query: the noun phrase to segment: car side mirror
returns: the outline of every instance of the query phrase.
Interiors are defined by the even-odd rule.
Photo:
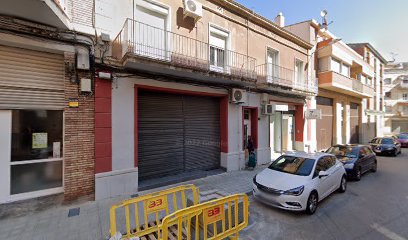
[[[320,171],[319,174],[319,178],[327,177],[329,174],[325,171]]]

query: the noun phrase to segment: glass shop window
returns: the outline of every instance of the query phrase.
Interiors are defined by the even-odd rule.
[[[56,158],[62,158],[63,115],[63,111],[45,110],[13,110],[12,115],[12,128],[11,161],[14,162],[19,161],[34,160]]]

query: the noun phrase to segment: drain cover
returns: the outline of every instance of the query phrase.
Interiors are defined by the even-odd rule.
[[[133,194],[129,196],[132,198],[134,198],[140,196],[137,194]]]
[[[79,216],[80,212],[80,208],[71,208],[73,209],[69,209],[68,216],[68,217]]]

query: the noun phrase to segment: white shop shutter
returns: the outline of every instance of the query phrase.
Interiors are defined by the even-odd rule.
[[[64,55],[54,54],[0,45],[0,109],[63,109],[65,104],[64,101]]]

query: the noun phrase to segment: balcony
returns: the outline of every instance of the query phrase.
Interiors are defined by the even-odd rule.
[[[361,98],[373,97],[375,93],[373,88],[367,85],[366,85],[355,79],[350,78],[336,72],[330,71],[325,72],[318,73],[319,83],[319,88],[325,89]]]
[[[404,89],[408,89],[408,80],[401,80],[400,84],[400,88]]]
[[[70,21],[67,15],[65,14],[63,5],[64,5],[63,1],[59,0],[37,0],[33,1],[21,0],[0,0],[0,15],[7,15],[12,16],[47,25],[66,30],[70,28]]]
[[[309,80],[304,78],[299,78],[299,80],[295,80],[297,77],[295,71],[291,69],[269,63],[256,66],[255,69],[259,83],[264,83],[273,86],[275,86],[294,91],[299,92],[303,92],[309,94],[313,94],[311,95],[317,94],[318,89],[317,80]]]
[[[204,42],[175,33],[151,26],[131,19],[127,19],[122,29],[118,35],[114,40],[112,48],[112,54],[114,58],[121,60],[126,67],[146,70],[149,70],[145,68],[153,66],[152,61],[158,64],[164,64],[170,67],[164,72],[180,68],[191,71],[204,73],[205,75],[209,73],[215,76],[241,80],[249,80],[255,83],[256,77],[255,68],[256,60],[249,56],[232,51],[216,47]]]

